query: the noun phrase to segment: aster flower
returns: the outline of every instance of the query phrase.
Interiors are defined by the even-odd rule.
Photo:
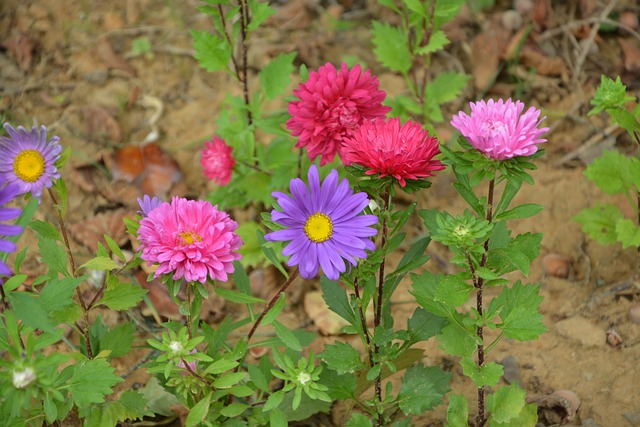
[[[512,102],[510,98],[506,102],[501,99],[497,101],[491,100],[487,102],[483,100],[470,104],[471,110],[470,116],[461,111],[452,118],[451,125],[460,131],[472,146],[490,158],[496,160],[503,160],[518,156],[530,156],[538,151],[537,144],[547,141],[539,137],[550,128],[538,128],[545,117],[539,120],[540,110],[530,107],[523,115],[524,105],[521,101]]]
[[[17,196],[19,192],[19,187],[14,184],[9,184],[0,189],[0,221],[8,221],[16,218],[21,214],[21,210],[18,208],[14,208],[2,207]],[[22,231],[22,227],[14,225],[8,225],[0,223],[0,252],[10,253],[17,249],[15,243],[1,238],[3,236],[14,236],[19,235]],[[11,275],[11,271],[7,265],[0,259],[0,276],[7,276]]]
[[[309,158],[313,161],[316,157],[321,156],[321,166],[332,161],[337,152],[342,158],[342,143],[345,138],[351,136],[356,128],[365,120],[383,117],[390,111],[390,107],[383,106],[382,101],[386,98],[386,93],[378,89],[379,84],[377,78],[371,75],[370,69],[362,73],[359,64],[350,70],[344,62],[339,71],[331,64],[327,63],[319,68],[317,72],[311,72],[307,81],[293,92],[300,100],[289,103],[288,110],[291,117],[287,122],[287,127],[293,136],[299,137],[296,148],[306,147]]]
[[[368,175],[379,174],[380,177],[391,176],[397,179],[401,187],[405,187],[407,179],[416,180],[422,178],[433,176],[435,171],[444,169],[444,165],[438,160],[432,158],[440,152],[439,143],[435,137],[429,136],[419,123],[409,121],[401,125],[399,117],[387,121],[380,119],[366,121],[357,129],[352,137],[345,140],[343,161],[347,164],[355,163],[366,167]]]
[[[151,198],[145,194],[141,200],[141,198],[137,198],[138,203],[141,209],[138,213],[144,217],[147,217],[150,212],[157,207],[164,203],[162,200],[156,197]]]
[[[290,184],[291,196],[278,192],[272,193],[283,211],[273,210],[271,214],[271,220],[287,228],[266,234],[265,241],[290,241],[283,251],[283,256],[291,256],[287,262],[289,266],[299,265],[300,275],[304,278],[310,279],[316,276],[320,266],[328,279],[337,280],[346,270],[345,260],[354,267],[357,263],[356,258],[367,257],[365,250],[375,250],[375,243],[369,238],[376,234],[377,230],[370,227],[378,222],[376,215],[359,215],[369,203],[366,193],[354,193],[346,179],[338,183],[338,173],[334,169],[321,185],[316,165],[312,165],[308,173],[309,189],[300,178],[293,179]]]
[[[215,180],[217,184],[222,186],[226,185],[230,182],[233,168],[236,163],[232,155],[232,148],[224,142],[221,138],[214,136],[213,141],[205,143],[205,147],[202,151],[201,158],[201,165],[205,176],[210,180]]]
[[[203,283],[209,278],[222,281],[228,280],[228,274],[234,271],[233,261],[241,259],[241,255],[236,252],[243,243],[235,231],[239,225],[225,212],[205,201],[197,201],[174,197],[170,203],[163,203],[152,210],[140,222],[138,236],[142,249],[141,258],[150,264],[159,263],[155,276],[172,273],[174,281],[183,278],[189,282],[199,281]]]
[[[54,163],[59,159],[62,147],[58,143],[60,137],[54,136],[47,141],[46,126],[41,126],[39,130],[34,126],[30,132],[21,126],[15,129],[6,122],[4,128],[10,137],[0,137],[0,179],[9,183],[16,183],[19,187],[19,194],[31,193],[35,197],[40,198],[44,188],[50,188],[53,184],[53,180],[61,177]]]

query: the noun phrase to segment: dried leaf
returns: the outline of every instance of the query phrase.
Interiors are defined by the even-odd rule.
[[[551,23],[552,10],[551,7],[551,0],[536,0],[534,6],[532,14],[532,19],[537,25],[543,29],[550,27]]]
[[[140,187],[144,193],[161,197],[169,191],[173,184],[178,182],[183,177],[176,161],[166,153],[155,143],[151,143],[143,146],[141,151],[145,167],[145,173],[141,183]]]
[[[473,40],[471,44],[472,55],[471,60],[473,69],[474,83],[475,88],[479,90],[486,90],[491,86],[499,72],[500,59],[503,49],[500,47],[505,44],[508,36],[508,30],[494,26],[494,27],[478,34]]]
[[[132,216],[130,211],[122,208],[99,213],[82,221],[70,225],[69,229],[74,238],[95,253],[99,242],[106,246],[103,236],[107,234],[120,246],[125,245],[129,238],[124,225],[123,219],[128,216]]]
[[[115,53],[106,37],[102,37],[98,42],[96,49],[97,56],[110,68],[122,71],[128,74],[132,77],[136,76],[136,69],[121,57]]]
[[[304,300],[304,308],[310,318],[323,335],[336,335],[340,333],[341,328],[347,325],[347,321],[334,312],[329,309],[320,292],[316,291],[306,293]]]
[[[32,59],[32,54],[36,44],[26,35],[21,33],[17,33],[2,44],[2,45],[7,51],[17,62],[21,70],[25,71],[29,69]]]
[[[627,71],[634,72],[640,71],[640,51],[638,48],[637,43],[630,39],[622,38],[617,38],[623,52],[624,66]]]
[[[86,125],[87,138],[92,141],[103,141],[106,139],[112,142],[120,142],[121,138],[121,130],[119,124],[108,110],[99,105],[88,105],[80,109]]]

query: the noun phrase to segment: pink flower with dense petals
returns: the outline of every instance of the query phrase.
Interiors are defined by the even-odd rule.
[[[523,115],[524,105],[521,101],[512,102],[510,98],[506,102],[501,99],[497,101],[491,100],[487,102],[483,100],[470,104],[471,110],[470,116],[461,111],[452,118],[451,125],[460,131],[473,147],[480,151],[490,158],[496,160],[503,160],[518,156],[530,156],[538,151],[537,144],[547,141],[540,136],[550,128],[538,128],[541,123],[546,117],[539,119],[540,111],[534,107],[530,107]]]
[[[300,99],[289,103],[288,110],[291,117],[287,122],[287,127],[293,136],[299,137],[296,148],[306,147],[309,158],[313,161],[316,157],[321,156],[321,165],[332,162],[336,153],[343,157],[342,149],[344,139],[351,136],[356,128],[365,120],[385,117],[391,108],[381,105],[387,94],[378,89],[379,81],[367,69],[363,74],[358,64],[350,70],[344,62],[339,71],[329,62],[319,68],[317,72],[311,72],[307,81],[293,92]]]
[[[366,167],[368,175],[380,174],[380,177],[391,176],[397,179],[400,185],[404,188],[407,179],[416,180],[422,178],[433,176],[435,171],[441,170],[445,167],[439,160],[435,160],[434,156],[440,153],[439,142],[435,137],[429,136],[427,131],[418,123],[411,121],[401,124],[399,118],[394,118],[389,120],[379,119],[364,122],[355,132],[353,136],[345,140],[344,157],[345,164],[355,163]]]
[[[142,249],[141,258],[150,264],[159,263],[155,276],[172,273],[174,281],[183,278],[189,282],[199,281],[203,283],[209,278],[226,282],[229,274],[234,272],[233,261],[241,259],[241,255],[236,252],[243,243],[235,231],[239,225],[225,212],[205,201],[197,201],[174,197],[170,203],[164,202],[149,212],[147,216],[140,221],[138,236]]]
[[[226,185],[230,182],[233,168],[236,163],[232,155],[232,148],[225,143],[221,138],[214,136],[213,141],[205,143],[205,147],[202,151],[201,160],[201,165],[205,176],[210,180],[215,180],[217,184],[222,186]]]

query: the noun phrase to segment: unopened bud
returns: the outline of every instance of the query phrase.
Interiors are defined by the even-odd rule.
[[[16,370],[13,371],[12,381],[15,388],[22,389],[26,388],[30,384],[36,379],[36,375],[33,369],[29,367],[24,368],[26,369],[20,371]]]

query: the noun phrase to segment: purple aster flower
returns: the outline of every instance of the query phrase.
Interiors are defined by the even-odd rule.
[[[376,215],[359,215],[369,203],[366,193],[354,193],[346,179],[338,182],[338,172],[333,169],[321,185],[316,165],[312,165],[308,173],[309,189],[300,178],[293,179],[290,184],[291,196],[278,192],[272,193],[283,211],[273,210],[271,214],[271,220],[287,228],[264,235],[267,241],[290,241],[283,251],[283,256],[291,256],[287,262],[289,266],[299,265],[302,278],[310,279],[316,276],[320,266],[328,279],[337,280],[346,270],[345,260],[352,265],[357,265],[356,258],[367,258],[365,250],[375,250],[375,244],[369,237],[376,235],[377,230],[371,226],[377,223],[378,219]]]
[[[451,125],[460,131],[473,147],[480,151],[490,158],[496,160],[503,160],[518,156],[530,156],[538,151],[537,144],[547,141],[539,137],[550,128],[538,128],[541,123],[546,117],[539,120],[540,110],[530,107],[523,115],[524,105],[521,101],[512,102],[510,98],[506,102],[501,99],[497,101],[490,100],[486,102],[482,100],[475,103],[470,103],[471,111],[470,117],[461,111],[452,118]]]
[[[0,189],[0,221],[5,221],[15,219],[21,214],[21,210],[18,208],[9,208],[3,206],[6,204],[17,196],[19,192],[19,188],[17,185],[9,184]],[[22,231],[22,227],[14,225],[8,225],[0,223],[0,252],[10,253],[17,249],[15,243],[4,239],[1,237],[8,236],[14,236],[19,235]],[[5,263],[0,259],[0,276],[7,276],[11,275],[11,271]]]
[[[4,128],[10,137],[0,137],[0,179],[9,183],[16,183],[19,187],[19,194],[31,193],[33,197],[40,198],[44,188],[51,188],[53,180],[61,177],[54,163],[59,159],[62,148],[58,143],[60,137],[54,136],[47,141],[46,126],[41,126],[39,132],[35,125],[30,132],[21,126],[15,129],[6,122]]]
[[[141,209],[138,213],[142,215],[143,217],[147,217],[151,211],[159,206],[164,202],[155,196],[152,198],[145,194],[141,200],[141,198],[137,198],[138,203]]]

